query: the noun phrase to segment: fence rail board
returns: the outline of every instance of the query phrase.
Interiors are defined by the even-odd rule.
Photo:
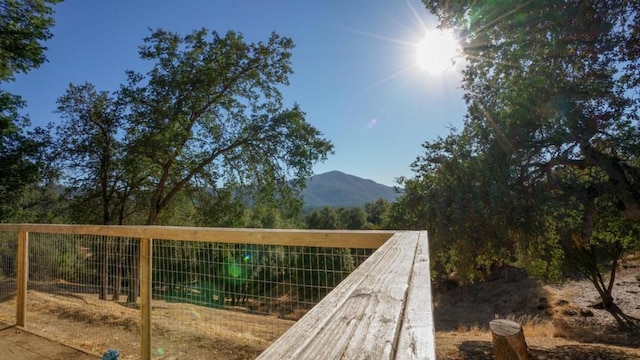
[[[432,310],[430,299],[430,280],[428,264],[428,249],[426,232],[402,232],[395,235],[390,239],[308,313],[266,350],[258,359],[418,359],[435,359]],[[429,298],[423,298],[428,291]]]
[[[429,265],[429,255],[427,233],[423,231],[346,231],[239,229],[145,226],[55,225],[47,224],[0,224],[0,232],[15,232],[18,236],[18,289],[16,322],[24,327],[27,297],[29,233],[40,234],[58,234],[91,235],[127,238],[139,242],[140,301],[141,358],[151,359],[151,311],[153,272],[152,264],[156,256],[152,247],[154,240],[170,240],[238,244],[274,245],[279,246],[378,249],[283,335],[260,355],[259,359],[435,359],[435,348]],[[338,254],[318,252],[318,260],[323,262]],[[304,262],[297,271],[306,269]],[[324,264],[325,271],[334,269]]]
[[[193,227],[153,226],[74,225],[44,224],[0,224],[0,231],[6,231],[44,233],[75,234],[102,235],[107,236],[191,241],[269,245],[298,246],[310,246],[344,248],[377,248],[384,244],[396,231],[322,230],[264,229],[205,228]]]
[[[427,233],[422,231],[419,236],[408,295],[403,318],[396,359],[409,360],[435,359],[435,329],[433,319],[433,306],[431,290],[429,253]]]

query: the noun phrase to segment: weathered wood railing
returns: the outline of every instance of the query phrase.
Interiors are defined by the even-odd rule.
[[[427,234],[423,232],[399,232],[392,237],[348,277],[264,352],[258,358],[263,360],[270,359],[435,359],[434,332],[432,312]]]
[[[379,249],[262,354],[259,359],[345,359],[435,359],[435,350],[429,267],[427,232],[282,230],[197,228],[189,227],[65,225],[0,224],[0,232],[16,232],[18,236],[18,267],[16,325],[25,326],[27,297],[29,233],[79,234],[134,238],[140,240],[140,307],[141,359],[151,359],[151,345],[152,244],[154,239],[246,244],[348,248],[371,248]]]

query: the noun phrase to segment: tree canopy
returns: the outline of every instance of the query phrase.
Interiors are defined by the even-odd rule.
[[[639,83],[638,33],[640,4],[626,1],[540,1],[524,3],[516,1],[494,1],[483,5],[460,1],[425,1],[426,7],[438,15],[443,26],[456,28],[463,39],[468,65],[464,72],[463,87],[468,108],[466,123],[481,150],[498,145],[514,167],[512,171],[522,178],[557,183],[557,169],[566,168],[590,169],[602,175],[590,185],[596,193],[612,195],[617,207],[631,219],[640,220],[640,175],[638,157],[640,153],[640,128],[638,122],[640,99],[637,92]]]
[[[412,166],[417,176],[404,182],[406,191],[393,212],[402,214],[402,222],[424,225],[431,231],[432,247],[441,262],[468,279],[477,279],[501,264],[523,266],[544,275],[558,274],[560,264],[582,269],[592,281],[601,294],[604,307],[616,313],[610,287],[604,279],[603,263],[613,270],[623,254],[639,245],[639,240],[633,236],[640,220],[640,129],[638,122],[640,114],[638,40],[640,6],[637,2],[617,1],[515,1],[507,0],[484,2],[424,0],[427,9],[437,15],[441,27],[454,29],[461,42],[466,61],[462,82],[467,110],[463,129],[424,144],[425,151]],[[612,270],[610,285],[616,277]]]
[[[282,225],[281,213],[287,219],[295,218],[300,207],[299,193],[316,162],[324,160],[334,147],[306,120],[306,116],[297,104],[285,107],[281,91],[292,71],[290,60],[293,41],[273,32],[266,41],[247,43],[239,32],[231,31],[221,35],[203,28],[184,35],[160,29],[152,31],[139,48],[140,58],[152,64],[146,74],[127,70],[125,83],[114,93],[99,91],[91,84],[71,85],[58,101],[58,111],[64,121],[57,129],[56,154],[71,203],[83,222],[118,223],[268,226]],[[106,298],[106,264],[110,261],[104,254],[100,272],[104,279],[100,297]],[[124,251],[119,244],[118,255],[127,250],[134,257],[133,270],[137,267],[137,245],[130,243]],[[135,302],[137,285],[129,286],[128,300]],[[131,272],[131,284],[137,284],[137,270]],[[250,206],[252,210],[250,215],[245,214]]]
[[[325,158],[332,150],[332,145],[321,137],[321,133],[306,121],[304,112],[296,105],[290,108],[284,107],[279,87],[288,85],[288,77],[292,72],[290,61],[293,40],[273,33],[266,42],[246,43],[240,33],[230,31],[224,36],[201,29],[184,36],[159,29],[151,33],[140,48],[140,58],[154,62],[153,68],[146,74],[127,72],[128,82],[120,89],[120,96],[128,108],[126,131],[127,153],[131,161],[139,164],[141,185],[151,191],[147,224],[154,224],[158,215],[181,189],[190,184],[199,183],[213,186],[220,181],[258,186],[262,191],[276,188],[281,195],[301,186],[310,173],[312,164]]]
[[[237,223],[243,219],[223,219],[232,213],[238,215],[245,212],[240,204],[281,204],[278,208],[284,211],[285,204],[293,210],[299,207],[298,192],[311,172],[314,163],[325,159],[333,148],[317,129],[307,122],[304,113],[297,104],[285,108],[280,89],[288,84],[288,77],[292,72],[290,59],[293,40],[274,33],[264,42],[248,43],[239,32],[230,31],[223,35],[202,28],[184,36],[157,28],[139,46],[139,58],[151,62],[151,69],[145,73],[127,71],[125,83],[113,94],[98,90],[91,84],[71,85],[58,102],[58,111],[65,121],[58,129],[58,153],[66,183],[70,185],[76,204],[100,202],[102,217],[93,216],[103,223],[123,222],[155,224],[180,193],[189,197],[210,218],[215,203],[221,218],[202,219],[202,224],[216,224],[220,221]]]
[[[19,96],[7,92],[0,88],[0,221],[7,219],[14,211],[24,188],[36,181],[40,166],[38,159],[46,138],[45,133],[38,129],[26,134],[23,129],[29,125],[29,119],[19,112],[26,104]],[[46,59],[44,42],[52,36],[50,29],[54,23],[52,6],[59,0],[35,0],[31,1],[9,0],[0,0],[0,83],[15,80],[15,73],[25,73],[40,66]]]
[[[0,0],[0,81],[13,80],[16,73],[25,73],[32,69],[40,66],[46,59],[45,54],[46,48],[42,43],[52,37],[50,30],[54,23],[52,5],[62,0]]]

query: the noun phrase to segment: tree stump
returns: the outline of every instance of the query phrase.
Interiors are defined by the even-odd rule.
[[[492,334],[495,358],[497,360],[529,360],[528,350],[521,325],[513,321],[501,319],[490,321],[489,325]]]

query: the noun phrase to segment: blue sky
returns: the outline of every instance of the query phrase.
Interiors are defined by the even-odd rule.
[[[125,79],[124,71],[128,69],[141,71],[145,69],[137,54],[137,47],[149,33],[148,28],[159,28],[184,33],[203,27],[223,33],[230,29],[243,33],[247,41],[266,40],[272,31],[292,38],[296,45],[292,58],[294,73],[290,78],[290,86],[282,90],[287,104],[298,103],[307,116],[307,120],[320,130],[335,145],[335,154],[314,168],[315,173],[337,170],[393,186],[398,176],[412,176],[409,165],[421,152],[421,144],[438,136],[447,134],[450,126],[461,127],[465,108],[459,88],[460,75],[454,71],[437,75],[420,70],[415,61],[415,45],[424,35],[425,29],[435,28],[435,20],[417,0],[349,0],[305,1],[296,0],[228,1],[194,0],[173,1],[165,0],[146,1],[136,0],[67,0],[54,6],[56,25],[53,29],[54,38],[47,42],[47,63],[25,75],[19,75],[14,83],[3,86],[7,90],[20,95],[27,101],[27,111],[34,126],[58,122],[58,115],[54,113],[56,99],[62,95],[69,83],[91,82],[100,90],[114,91]]]

